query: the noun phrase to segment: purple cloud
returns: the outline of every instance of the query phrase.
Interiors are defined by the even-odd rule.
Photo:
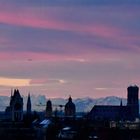
[[[0,77],[18,79],[30,79],[31,81],[30,86],[26,86],[20,87],[22,91],[29,90],[35,93],[41,93],[46,94],[49,96],[63,96],[71,94],[75,97],[81,96],[102,97],[100,96],[113,95],[126,96],[125,89],[131,82],[140,85],[138,74],[139,76],[140,66],[138,62],[140,58],[139,54],[140,50],[140,26],[139,24],[140,14],[139,6],[140,2],[137,0],[120,0],[116,1],[108,0],[101,1],[97,0],[57,0],[50,0],[46,1],[42,0],[12,0],[0,0],[0,63]],[[0,87],[0,94],[7,92],[10,87]],[[35,84],[40,84],[36,88]]]

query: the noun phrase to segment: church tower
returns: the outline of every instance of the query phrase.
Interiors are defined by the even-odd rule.
[[[30,94],[28,94],[27,105],[27,115],[31,115],[31,103]]]
[[[70,96],[67,103],[66,102],[65,109],[65,116],[75,116],[75,114],[76,110],[75,105],[72,101],[72,100],[71,96]]]
[[[130,107],[131,113],[131,117],[134,119],[138,117],[139,117],[139,87],[135,85],[136,86],[129,86],[127,89],[127,106]]]
[[[10,112],[11,116],[11,120],[14,121],[22,121],[23,119],[23,99],[20,94],[18,89],[16,90],[15,88],[13,96],[11,93],[10,105],[9,110],[11,113]]]
[[[46,104],[46,117],[48,118],[52,117],[52,104],[50,100],[48,100]]]

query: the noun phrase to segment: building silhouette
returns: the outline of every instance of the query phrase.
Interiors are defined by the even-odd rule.
[[[18,89],[15,89],[13,94],[11,93],[10,101],[10,105],[6,108],[6,113],[10,120],[15,121],[22,121],[23,119],[23,99],[20,94]]]
[[[28,116],[31,115],[31,101],[30,94],[28,94],[27,105],[27,114]]]
[[[89,114],[90,119],[95,120],[134,120],[139,117],[139,106],[138,97],[139,91],[139,87],[135,85],[136,86],[129,86],[127,89],[127,105],[125,106],[123,106],[122,101],[121,101],[119,106],[109,105],[95,105],[92,109]]]
[[[52,105],[51,100],[48,100],[46,104],[46,117],[48,118],[52,117]]]
[[[66,117],[71,116],[75,116],[76,110],[75,104],[72,102],[72,100],[71,96],[70,96],[67,103],[66,102],[65,109],[65,115]]]
[[[139,117],[139,96],[138,98],[139,88],[136,86],[131,86],[127,88],[127,93],[128,91],[127,98],[127,106],[130,108],[132,117],[137,118],[135,117]]]

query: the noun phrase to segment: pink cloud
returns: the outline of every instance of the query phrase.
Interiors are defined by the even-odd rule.
[[[2,44],[7,43],[7,39],[3,37],[0,36],[0,44]]]
[[[128,61],[130,56],[129,54],[131,54],[131,56],[133,56],[134,60],[137,56],[137,53],[133,54],[131,53],[133,52],[127,53],[129,52],[125,53],[123,52],[118,50],[114,51],[110,50],[103,48],[105,49],[100,49],[97,47],[93,47],[92,51],[85,51],[87,50],[77,53],[79,54],[61,54],[53,53],[41,52],[17,51],[0,51],[0,61],[5,60],[10,61],[14,60],[15,61],[22,61],[29,62],[40,61],[63,62],[68,62],[85,63],[91,63],[89,62],[96,63],[101,63],[120,62],[124,60],[124,61]],[[69,48],[71,48],[70,45]]]
[[[40,78],[38,79],[31,79],[29,84],[32,86],[33,85],[40,85],[44,86],[46,84],[65,84],[68,82],[62,79],[50,79],[44,78]]]
[[[25,52],[2,52],[1,50],[0,55],[0,60],[15,60],[20,61],[18,60],[31,61],[38,61],[36,60],[40,61],[38,60],[51,61],[57,61],[55,60],[59,61],[67,59],[66,58],[66,56],[61,55],[57,55],[45,53],[41,53]]]
[[[21,61],[25,61],[29,62],[40,61],[69,61],[82,63],[86,63],[90,62],[91,59],[93,63],[94,62],[98,62],[106,60],[113,56],[113,54],[108,53],[104,54],[105,52],[103,51],[102,53],[97,50],[96,53],[91,52],[91,53],[86,52],[85,54],[81,53],[76,55],[77,56],[73,55],[66,55],[68,54],[63,55],[51,54],[45,53],[41,53],[25,52],[2,52],[1,50],[0,55],[0,60],[3,61],[1,60],[5,60],[12,61],[10,60]],[[100,55],[104,56],[104,58],[98,56],[102,56]],[[114,57],[115,59],[115,56]]]
[[[5,60],[10,61],[14,60],[15,61],[25,61],[30,62],[34,61],[32,62],[37,61],[53,61],[51,62],[56,61],[58,62],[61,61],[59,62],[64,61],[62,62],[69,61],[74,61],[72,62],[76,61],[74,62],[84,63],[88,62],[88,57],[92,56],[93,55],[88,53],[84,54],[80,53],[75,56],[76,55],[58,54],[44,53],[40,52],[42,53],[28,52],[15,52],[11,51],[9,52],[1,51],[0,54],[0,61]]]
[[[37,28],[46,29],[50,29],[66,31],[70,31],[85,35],[89,35],[99,37],[103,39],[105,39],[113,44],[118,44],[124,47],[125,48],[132,48],[131,43],[137,39],[138,41],[139,37],[137,35],[135,38],[131,35],[126,35],[126,30],[116,26],[111,26],[106,23],[101,23],[99,24],[95,22],[89,23],[86,25],[79,22],[78,23],[73,21],[65,21],[54,17],[46,14],[48,13],[47,8],[45,9],[34,8],[28,7],[24,7],[24,8],[13,10],[8,10],[8,8],[0,10],[0,22],[3,23],[10,24],[16,26],[21,26]],[[57,6],[56,9],[55,14],[58,9],[58,14],[60,9]],[[64,7],[60,13],[63,11],[64,13],[66,9]],[[136,50],[139,50],[137,49],[139,48],[135,47]],[[51,10],[54,11],[54,10],[55,9]]]
[[[111,37],[118,34],[120,32],[119,29],[109,26],[101,24],[95,24],[95,23],[91,25],[83,25],[79,23],[70,22],[64,21],[62,21],[58,19],[54,19],[46,17],[40,16],[41,13],[39,13],[34,9],[24,9],[23,11],[21,10],[17,12],[18,11],[9,11],[1,10],[0,13],[0,22],[3,23],[9,24],[17,26],[24,26],[36,28],[51,29],[53,29],[67,31],[79,32],[89,34],[98,36],[103,37]],[[46,13],[47,15],[47,10]]]
[[[32,79],[30,82],[31,85],[39,85],[46,84],[48,80],[46,79],[42,79],[44,78],[40,79]]]

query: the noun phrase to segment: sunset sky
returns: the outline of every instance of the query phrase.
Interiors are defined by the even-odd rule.
[[[29,93],[39,95],[46,95],[47,98],[61,97],[66,98],[70,95],[74,98],[81,97],[91,97],[95,98],[109,96],[113,96],[126,97],[126,89],[131,83],[140,86],[140,0],[0,0],[0,95],[10,95],[11,88],[18,88],[23,96]]]

